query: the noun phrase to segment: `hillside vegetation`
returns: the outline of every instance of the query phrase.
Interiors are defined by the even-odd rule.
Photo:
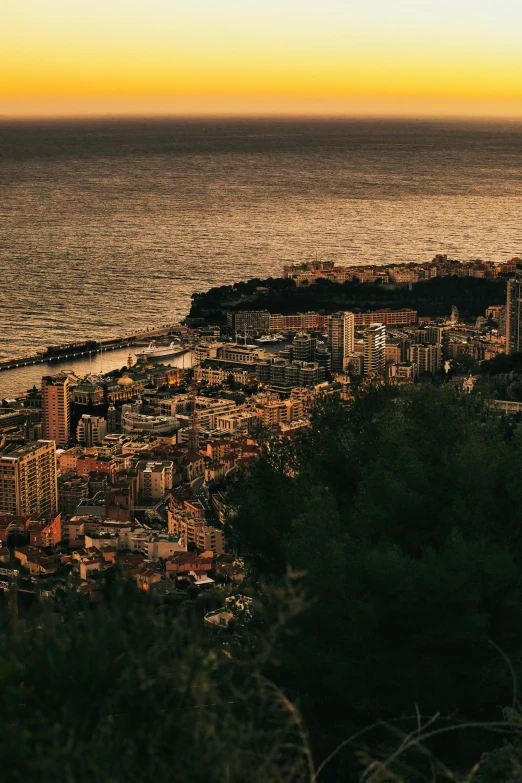
[[[338,310],[363,311],[386,307],[396,309],[407,307],[417,310],[420,315],[437,317],[448,316],[453,305],[457,306],[462,316],[471,319],[483,314],[487,306],[505,303],[505,281],[455,276],[451,277],[440,277],[414,284],[410,287],[392,288],[376,284],[347,282],[342,285],[320,278],[315,284],[303,287],[296,287],[293,281],[281,278],[255,279],[234,285],[212,288],[206,292],[193,294],[190,317],[201,317],[210,322],[224,322],[227,311],[265,309],[272,313],[288,314],[297,312],[316,311],[328,313]]]

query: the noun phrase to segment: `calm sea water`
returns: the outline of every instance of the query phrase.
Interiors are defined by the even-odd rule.
[[[191,292],[255,276],[278,275],[284,261],[321,257],[348,264],[430,260],[437,251],[459,258],[477,257],[503,259],[522,253],[522,125],[426,122],[332,121],[231,121],[120,121],[0,122],[0,356],[19,355],[47,345],[87,337],[97,338],[178,319],[188,312]],[[41,372],[33,367],[30,375],[0,374],[0,396]]]

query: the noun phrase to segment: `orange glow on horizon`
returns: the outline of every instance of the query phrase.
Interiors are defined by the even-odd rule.
[[[219,6],[209,0],[149,0],[148,4],[134,0],[77,0],[20,0],[3,8],[4,22],[0,28],[0,116],[115,114],[202,114],[375,115],[522,116],[522,93],[515,16],[522,22],[522,10],[513,10],[507,0],[497,0],[495,6],[488,0],[440,0],[436,7],[423,8],[406,0],[369,0],[349,3],[339,0],[264,0],[251,0],[248,7],[235,0],[223,0]],[[502,19],[501,6],[511,7],[511,17]]]

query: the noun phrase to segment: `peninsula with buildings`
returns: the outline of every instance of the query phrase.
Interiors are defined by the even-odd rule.
[[[78,590],[94,594],[116,566],[123,568],[141,590],[157,590],[182,596],[192,587],[210,591],[226,579],[238,583],[245,578],[245,565],[233,540],[226,538],[227,493],[242,471],[258,458],[267,439],[289,440],[308,430],[314,405],[330,396],[348,402],[356,389],[375,382],[398,385],[432,382],[451,384],[461,395],[484,393],[487,376],[490,406],[513,416],[522,411],[522,384],[517,385],[517,355],[522,349],[522,285],[517,276],[522,260],[500,263],[473,261],[462,263],[438,255],[431,263],[367,267],[341,267],[326,261],[284,265],[283,278],[241,283],[195,295],[187,322],[157,333],[170,341],[175,333],[193,358],[184,368],[168,365],[168,348],[129,356],[128,366],[104,375],[91,373],[81,378],[66,370],[42,377],[41,385],[3,402],[0,411],[0,588],[50,596],[74,573]],[[307,302],[316,306],[290,312],[291,306]],[[227,622],[226,611],[208,622]]]

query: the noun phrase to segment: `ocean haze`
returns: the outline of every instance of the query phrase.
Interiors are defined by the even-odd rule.
[[[51,344],[87,337],[98,338],[179,319],[187,314],[191,292],[252,277],[278,276],[284,261],[323,257],[345,264],[426,261],[439,252],[458,258],[478,257],[503,260],[522,253],[520,210],[522,202],[522,125],[513,123],[349,120],[79,120],[0,122],[0,356],[20,355]]]

